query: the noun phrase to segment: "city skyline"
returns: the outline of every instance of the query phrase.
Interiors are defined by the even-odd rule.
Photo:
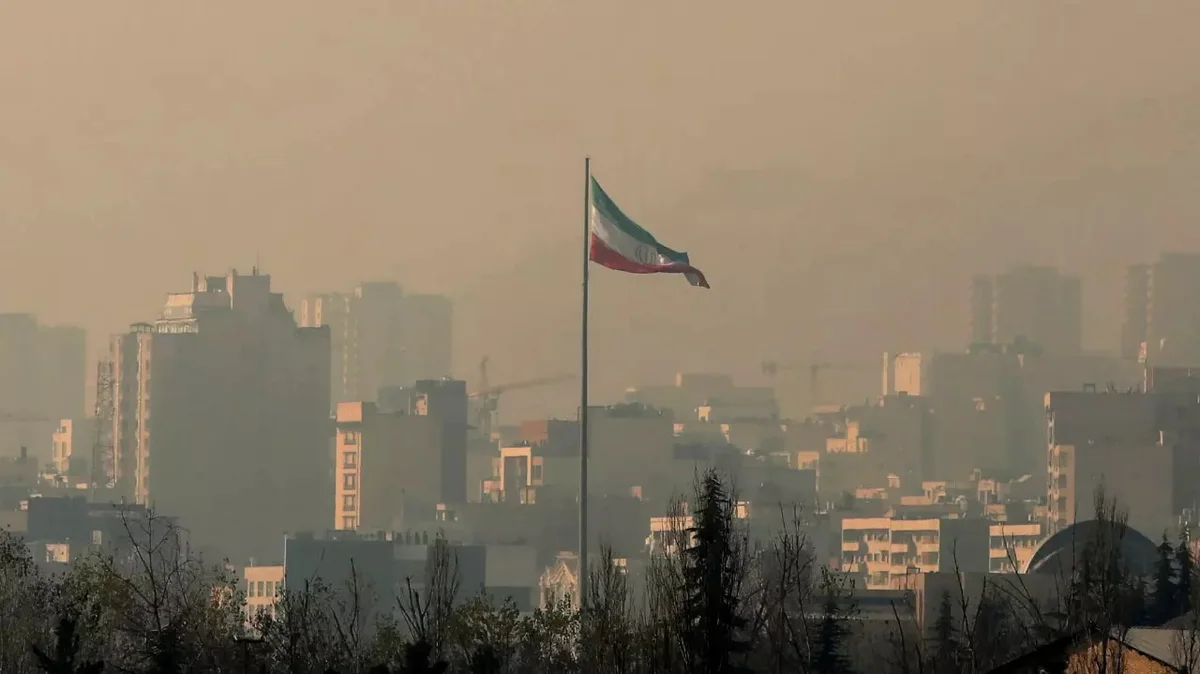
[[[666,672],[891,672],[1091,671],[1089,658],[1157,674],[1195,669],[1200,661],[1200,201],[1199,3],[1182,1],[836,3],[825,0],[530,2],[151,3],[116,3],[0,5],[0,554],[1,670],[92,672]]]

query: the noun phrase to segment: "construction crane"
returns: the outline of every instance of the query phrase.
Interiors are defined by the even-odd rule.
[[[496,416],[500,394],[509,391],[533,388],[559,383],[575,379],[577,375],[571,374],[563,374],[536,378],[493,386],[489,382],[487,370],[489,359],[486,355],[480,360],[480,388],[468,394],[469,398],[475,401],[478,406],[477,411],[476,426],[481,430],[484,437],[491,439],[493,429],[496,425]]]
[[[796,363],[782,363],[772,360],[763,361],[761,367],[763,374],[773,379],[781,372],[798,369],[807,369],[809,376],[809,385],[810,405],[816,406],[820,403],[819,392],[819,385],[820,373],[825,370],[856,370],[876,368],[878,364],[835,362],[822,360],[815,355],[808,362]]]
[[[14,423],[37,422],[57,422],[61,419],[53,419],[45,417],[20,415],[4,412],[0,412],[0,423]]]
[[[94,497],[95,490],[114,486],[117,476],[115,461],[115,450],[113,442],[114,396],[114,362],[110,360],[100,360],[97,364],[97,373],[94,407],[95,432],[90,463],[91,477],[91,485]]]

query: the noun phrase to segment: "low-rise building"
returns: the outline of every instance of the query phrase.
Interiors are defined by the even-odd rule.
[[[245,594],[245,615],[247,627],[253,628],[263,616],[274,620],[278,614],[278,605],[283,594],[285,571],[284,565],[252,565],[242,568],[242,583]]]
[[[998,523],[989,525],[989,570],[994,573],[1015,573],[1021,571],[1027,567],[1037,548],[1046,537],[1045,528],[1040,522],[1028,522],[1024,523]]]

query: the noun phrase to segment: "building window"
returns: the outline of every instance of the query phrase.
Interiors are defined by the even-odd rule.
[[[343,530],[354,530],[356,527],[356,521],[355,517],[351,516],[343,516]]]
[[[264,585],[264,581],[257,581],[257,596],[266,596]]]
[[[531,472],[531,479],[535,481],[539,481],[543,479],[543,466],[540,464],[533,464]]]
[[[255,588],[254,581],[247,581],[247,597],[255,597],[254,590]]]
[[[343,489],[350,491],[356,490],[357,486],[357,473],[345,473],[343,476]]]
[[[357,468],[357,452],[353,451],[347,451],[343,453],[343,468]]]
[[[343,496],[343,510],[347,512],[356,512],[356,495],[352,494],[347,494]]]
[[[354,431],[346,431],[344,435],[344,445],[358,445],[358,434]]]

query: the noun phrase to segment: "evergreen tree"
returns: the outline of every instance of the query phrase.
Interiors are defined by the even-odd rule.
[[[503,663],[496,650],[491,644],[484,643],[476,647],[472,658],[470,664],[469,670],[471,674],[499,674],[503,669]]]
[[[177,674],[183,670],[183,652],[181,635],[179,629],[172,624],[156,634],[151,644],[151,667],[150,671],[154,674]]]
[[[958,662],[961,649],[958,637],[960,633],[955,624],[952,599],[949,591],[944,591],[940,601],[938,614],[935,620],[933,637],[934,641],[933,670],[939,674],[951,674],[958,671]]]
[[[851,671],[851,665],[845,651],[849,635],[849,631],[842,611],[838,604],[838,596],[829,582],[826,582],[826,596],[821,620],[816,633],[811,655],[810,670],[816,674],[843,674]]]
[[[403,650],[403,662],[399,670],[399,674],[441,674],[448,669],[448,663],[433,658],[432,647],[426,639],[419,639],[406,645]]]
[[[693,543],[684,553],[683,578],[687,620],[685,636],[694,671],[713,674],[740,671],[733,663],[735,656],[749,649],[741,633],[748,623],[740,612],[739,582],[742,570],[738,547],[735,542],[734,513],[736,506],[716,472],[709,470],[702,478],[693,515],[694,526],[689,530]]]
[[[1153,599],[1150,612],[1155,623],[1161,624],[1174,616],[1178,596],[1176,583],[1175,552],[1170,542],[1166,531],[1163,531],[1161,543],[1157,548],[1158,552],[1158,559],[1154,576]]]
[[[103,662],[96,662],[77,664],[80,648],[80,637],[77,631],[77,621],[69,617],[61,617],[55,628],[55,649],[53,655],[47,654],[35,645],[32,650],[40,668],[48,674],[99,674],[104,670]]]
[[[1190,548],[1190,536],[1185,528],[1181,533],[1179,542],[1174,552],[1176,570],[1177,574],[1175,586],[1176,592],[1175,611],[1174,615],[1182,615],[1192,610],[1192,583],[1194,571],[1194,566]]]
[[[988,671],[1011,659],[1023,650],[1024,644],[1024,635],[1011,623],[1012,607],[1007,604],[1007,599],[993,588],[986,587],[975,614],[970,635],[971,641],[970,653],[974,658],[974,662],[964,663],[964,669],[977,672]],[[963,635],[964,644],[967,635]]]
[[[1126,614],[1129,616],[1130,626],[1150,626],[1158,624],[1151,616],[1152,607],[1149,602],[1149,589],[1145,579],[1135,575],[1129,579],[1128,584],[1126,604],[1127,608]]]

